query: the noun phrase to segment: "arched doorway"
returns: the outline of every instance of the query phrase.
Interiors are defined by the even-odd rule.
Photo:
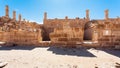
[[[96,40],[96,38],[98,34],[96,30],[97,28],[98,22],[96,20],[92,20],[92,21],[87,22],[84,27],[84,40],[90,40],[91,41],[95,38]],[[96,36],[96,37],[92,37],[95,36]]]

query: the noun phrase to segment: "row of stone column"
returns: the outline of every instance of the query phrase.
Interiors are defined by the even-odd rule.
[[[108,20],[109,18],[109,10],[108,9],[104,11],[105,15],[105,20]],[[90,20],[89,14],[89,10],[86,10],[86,19]]]
[[[10,6],[6,5],[5,10],[5,16],[8,17],[9,17],[9,7]],[[13,19],[16,20],[16,11],[13,11]],[[19,14],[18,21],[21,21],[21,14]]]
[[[109,16],[109,10],[105,10],[105,20],[108,20]],[[7,4],[5,11],[6,12],[5,15],[7,17],[9,17],[9,8]],[[89,10],[86,10],[86,19],[89,20],[90,20],[89,14]],[[13,19],[16,20],[16,11],[13,11]],[[45,11],[44,15],[44,19],[47,19],[47,13]],[[19,14],[19,21],[21,21],[21,14]],[[68,18],[67,16],[66,18]]]
[[[105,10],[105,20],[108,20],[109,18],[109,10],[107,10],[109,9]],[[89,14],[89,10],[86,10],[86,19],[89,20],[90,20]],[[45,12],[44,15],[44,20],[48,19],[47,18],[47,12]],[[68,19],[67,15],[65,18],[66,19]]]

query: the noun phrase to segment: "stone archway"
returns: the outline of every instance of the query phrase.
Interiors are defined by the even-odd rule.
[[[84,40],[91,40],[89,41],[93,40],[94,33],[94,29],[95,30],[98,23],[96,20],[92,20],[92,21],[87,22],[84,27]]]

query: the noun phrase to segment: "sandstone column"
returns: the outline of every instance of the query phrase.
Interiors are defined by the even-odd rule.
[[[45,27],[47,24],[47,12],[44,12],[44,20],[43,21]]]
[[[89,10],[87,8],[86,13],[86,19],[89,20],[90,20],[89,15]]]
[[[26,23],[26,21],[27,20],[23,19],[23,22]]]
[[[105,10],[105,20],[108,20],[109,16],[109,10],[107,10],[109,9]]]
[[[68,17],[68,16],[66,16],[65,18],[67,21]]]
[[[19,21],[21,21],[21,14],[19,14]]]
[[[6,5],[5,12],[5,16],[8,17],[9,17],[9,9],[8,5]]]
[[[13,19],[16,20],[16,11],[13,11]]]
[[[47,12],[45,12],[44,15],[44,20],[48,19],[47,18]]]
[[[30,23],[29,19],[28,21],[27,19],[27,23]]]
[[[63,28],[69,28],[70,26],[70,22],[68,20],[68,16],[65,16],[65,22],[61,23],[63,24]]]

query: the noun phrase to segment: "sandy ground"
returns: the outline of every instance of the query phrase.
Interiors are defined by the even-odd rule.
[[[93,49],[77,48],[78,49],[72,48],[65,48],[49,47],[36,47],[20,46],[16,46],[14,47],[0,47],[0,60],[1,62],[5,62],[9,63],[3,68],[96,68],[94,67],[103,68],[115,68],[115,63],[120,63],[120,49],[119,51],[117,50],[107,50],[95,49],[91,48]]]

